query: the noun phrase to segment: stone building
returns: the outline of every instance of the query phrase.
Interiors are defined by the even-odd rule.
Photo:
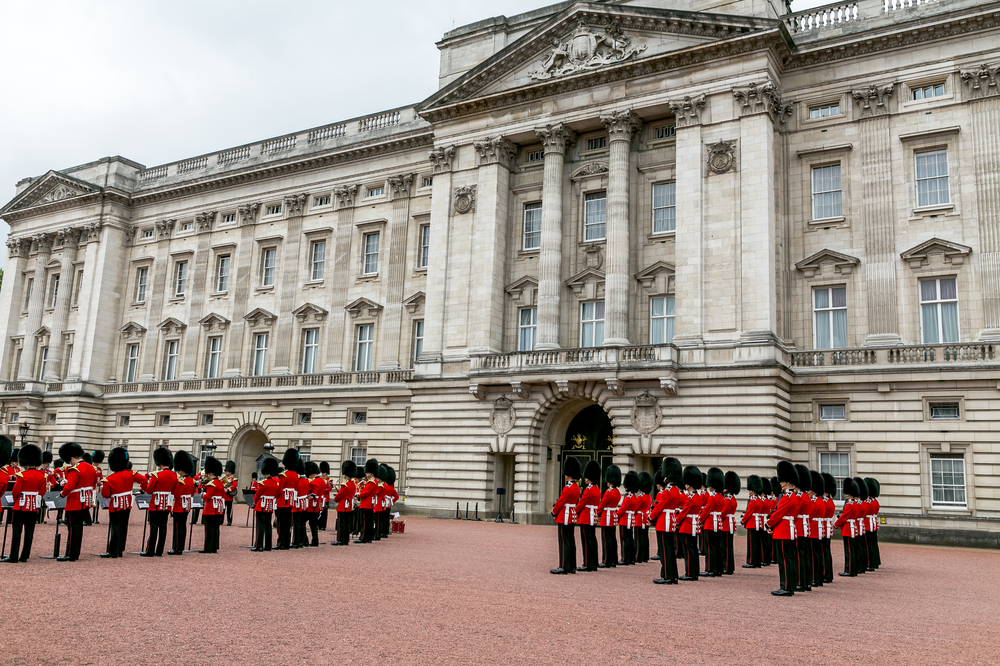
[[[958,531],[977,540],[998,529],[1000,514],[1000,358],[1000,1],[858,0],[792,14],[777,0],[624,0],[564,3],[456,28],[442,37],[439,90],[419,104],[152,167],[116,156],[22,180],[0,215],[12,226],[0,310],[6,314],[0,345],[3,426],[9,433],[30,418],[32,439],[55,445],[71,438],[96,448],[125,443],[141,468],[159,444],[203,454],[211,440],[219,456],[237,460],[244,481],[267,441],[330,461],[375,456],[398,468],[408,510],[443,515],[468,502],[542,521],[560,485],[560,460],[567,454],[647,471],[667,454],[691,463],[770,475],[781,458],[835,473],[879,477],[890,528]]]

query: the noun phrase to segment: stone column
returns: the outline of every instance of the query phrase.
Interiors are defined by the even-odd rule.
[[[198,235],[196,251],[193,258],[186,296],[189,302],[187,329],[186,328],[180,379],[194,379],[205,369],[198,367],[199,347],[203,328],[198,325],[204,315],[205,301],[205,290],[209,283],[208,270],[211,254],[211,233],[218,211],[208,211],[195,215],[195,222]]]
[[[536,133],[542,141],[544,149],[542,208],[538,287],[538,321],[536,350],[558,349],[560,345],[560,315],[562,283],[563,191],[565,152],[567,148],[575,143],[576,133],[560,123],[536,129]]]
[[[17,334],[21,311],[24,286],[24,274],[30,249],[30,240],[26,238],[8,238],[6,243],[7,249],[7,261],[5,269],[5,276],[0,293],[0,312],[8,312],[0,346],[0,379],[17,378],[18,368],[10,366],[15,362],[14,344],[11,338]]]
[[[147,287],[147,331],[142,343],[143,347],[140,359],[140,381],[154,381],[157,375],[158,361],[157,357],[161,318],[163,313],[163,305],[169,279],[170,258],[169,253],[169,243],[176,220],[156,221],[157,245]]]
[[[379,358],[378,370],[391,370],[400,368],[400,344],[402,336],[402,314],[404,293],[406,258],[406,249],[408,234],[410,197],[414,187],[415,173],[389,177],[389,184],[392,194],[392,214],[388,235],[388,261],[386,269],[386,302],[379,332],[379,343],[376,348]]]
[[[103,324],[109,319],[120,325],[120,315],[123,305],[129,267],[127,246],[130,235],[117,228],[105,227],[102,221],[85,225],[80,242],[85,245],[84,258],[84,273],[79,297],[74,339],[74,354],[66,380],[72,382],[87,380],[102,383],[116,373],[111,367],[119,340],[118,325],[109,327]],[[113,236],[124,241],[118,244],[108,240]],[[109,313],[108,308],[103,306],[110,306],[114,314]],[[114,245],[113,251],[108,245]]]
[[[295,357],[293,353],[296,343],[291,312],[295,307],[294,301],[301,284],[299,279],[301,262],[299,257],[302,238],[303,216],[307,193],[285,197],[284,206],[288,216],[284,249],[283,264],[281,268],[281,282],[279,289],[277,332],[274,341],[275,354],[272,374],[279,375],[296,374],[301,368],[292,371]]]
[[[450,237],[451,211],[452,170],[456,160],[456,147],[452,145],[430,151],[429,156],[433,169],[433,177],[430,231],[429,263],[426,281],[427,287],[425,302],[425,333],[423,351],[418,361],[422,364],[442,362],[444,337],[445,297],[447,286],[447,273],[448,249]],[[424,374],[440,374],[440,367],[436,370],[424,369]]]
[[[629,309],[629,283],[630,279],[629,260],[630,247],[629,208],[629,164],[632,138],[641,125],[638,115],[629,109],[610,113],[599,118],[608,130],[609,154],[609,166],[607,200],[605,298],[605,333],[604,346],[626,346],[630,344],[628,337]]]
[[[34,281],[28,307],[28,315],[25,328],[21,359],[17,377],[18,381],[31,381],[36,379],[33,375],[33,365],[36,349],[35,333],[40,328],[44,305],[44,300],[47,289],[47,283],[46,266],[50,260],[53,237],[49,234],[43,234],[32,237],[32,241],[37,247],[34,276]]]
[[[251,288],[251,268],[254,246],[254,233],[260,207],[259,203],[241,205],[238,209],[240,229],[239,245],[233,257],[230,269],[230,289],[233,295],[233,315],[227,338],[228,348],[225,377],[241,376],[245,368],[243,361],[245,321],[244,317],[247,313],[247,305]]]
[[[76,256],[80,234],[78,229],[67,228],[57,232],[56,237],[63,239],[63,248],[60,264],[60,285],[56,298],[51,330],[49,351],[45,375],[42,381],[49,382],[57,382],[62,379],[63,333],[67,326],[74,279],[74,270],[73,266]]]
[[[333,288],[333,295],[330,305],[328,330],[326,363],[323,368],[323,372],[340,372],[344,370],[343,353],[347,314],[344,309],[347,304],[347,300],[351,265],[350,261],[351,245],[354,229],[354,208],[359,188],[358,184],[335,188],[334,193],[338,203],[332,278]]]

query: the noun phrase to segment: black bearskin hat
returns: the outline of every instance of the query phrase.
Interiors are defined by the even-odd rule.
[[[236,465],[234,461],[228,460],[225,464],[225,471],[231,474],[236,474]]]
[[[56,469],[63,467],[64,463],[62,460],[57,460],[53,463],[53,467]]]
[[[256,480],[258,479],[258,473],[256,472],[252,472],[251,475],[251,479]]]
[[[858,497],[858,489],[854,482],[854,480],[849,477],[843,479],[842,486],[843,490],[843,494],[845,498],[849,496],[852,497]]]
[[[600,464],[594,460],[589,460],[584,469],[584,478],[595,484],[600,484],[601,480],[601,471]]]
[[[204,468],[205,473],[220,476],[223,471],[223,465],[221,461],[213,457],[210,456],[205,459]]]
[[[811,475],[809,470],[805,465],[798,464],[794,467],[798,478],[798,482],[795,485],[803,492],[809,491],[811,487]]]
[[[666,457],[661,464],[661,471],[665,480],[675,486],[681,486],[683,481],[683,472],[681,464],[678,459],[671,457]]]
[[[865,482],[868,487],[870,497],[874,498],[878,498],[880,494],[880,484],[876,479],[872,478],[864,478]]]
[[[622,485],[622,476],[620,468],[615,465],[609,465],[604,474],[604,482],[616,488]]]
[[[315,462],[310,460],[305,465],[305,472],[306,476],[317,475],[320,473],[319,465]]]
[[[825,483],[823,477],[819,472],[813,470],[810,471],[811,481],[811,485],[810,487],[811,491],[819,495],[823,494],[825,487]]]
[[[341,472],[342,476],[349,478],[356,478],[357,470],[357,465],[351,460],[347,460],[342,463]]]
[[[822,473],[821,475],[824,481],[824,486],[823,486],[825,493],[832,497],[837,494],[837,483],[835,477],[829,473]]]
[[[667,483],[663,477],[662,473],[659,469],[653,474],[653,479],[654,485],[665,489]]]
[[[717,492],[723,492],[725,485],[725,473],[719,468],[713,467],[708,470],[706,477],[706,485]]]
[[[165,447],[160,447],[155,449],[153,454],[154,462],[157,466],[164,466],[169,469],[173,469],[173,454]]]
[[[623,484],[626,491],[634,493],[639,489],[639,475],[634,471],[630,471],[625,474]]]
[[[84,458],[84,452],[81,446],[74,442],[69,442],[62,445],[59,450],[59,457],[66,463],[70,463],[73,458]]]
[[[92,460],[94,465],[100,465],[105,459],[105,453],[101,450],[96,450],[92,455]]]
[[[365,474],[369,474],[376,475],[379,465],[378,460],[373,458],[366,461],[364,469]]]
[[[756,475],[750,475],[747,480],[747,487],[750,492],[756,495],[764,494],[764,490],[763,483],[760,477]]]
[[[52,463],[53,455],[51,451],[44,451],[42,455],[42,464],[48,464]]]
[[[108,461],[109,469],[114,472],[124,471],[127,467],[128,461],[129,459],[127,450],[121,447],[115,447],[109,452]]]
[[[771,493],[775,495],[780,495],[782,492],[778,479],[775,475],[775,477],[771,477],[770,482]]]
[[[779,461],[776,468],[779,483],[788,483],[797,487],[799,481],[798,474],[793,464],[787,461]]]
[[[725,491],[733,496],[738,495],[742,487],[741,484],[741,480],[738,474],[733,471],[727,471],[725,474]]]
[[[300,457],[297,461],[294,471],[301,476],[305,475],[306,471],[305,466],[305,461]]]
[[[13,445],[10,439],[4,436],[0,435],[0,467],[5,466],[10,463],[13,449]],[[6,488],[0,490],[6,491]]]
[[[282,460],[282,465],[286,471],[293,471],[296,469],[299,458],[298,450],[290,448],[284,452]]]
[[[42,463],[42,451],[38,446],[31,444],[27,444],[20,449],[18,457],[18,462],[21,467],[39,467]]]
[[[386,484],[394,486],[396,481],[396,473],[394,469],[390,466],[386,464],[387,476]]]
[[[280,468],[277,459],[273,457],[264,458],[260,472],[266,476],[276,476],[280,474]]]
[[[93,459],[92,454],[88,453],[84,453],[83,460],[89,464],[93,464]]]
[[[654,481],[652,476],[647,472],[641,472],[639,475],[639,489],[644,493],[649,494],[652,490]]]
[[[571,456],[567,456],[564,461],[563,468],[563,476],[567,476],[575,480],[581,478],[581,471],[579,459]]]
[[[702,488],[703,479],[702,474],[696,466],[689,466],[683,469],[683,482],[685,486],[690,486],[696,490]]]
[[[853,479],[858,491],[858,497],[862,500],[866,500],[870,497],[867,485],[864,480],[860,477],[855,477]]]
[[[182,472],[190,476],[194,475],[195,460],[193,456],[186,451],[179,451],[174,458],[174,468],[176,472]]]
[[[330,474],[331,469],[329,463],[325,461],[321,461],[319,464],[320,472],[322,474]]]
[[[381,481],[386,482],[388,478],[388,472],[384,464],[379,464],[375,475],[377,479]]]

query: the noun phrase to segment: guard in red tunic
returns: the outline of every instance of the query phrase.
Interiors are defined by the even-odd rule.
[[[828,584],[833,583],[833,567],[831,546],[834,518],[836,512],[834,498],[837,492],[837,482],[831,473],[821,473],[824,482],[823,509],[823,521],[824,529],[822,538],[823,558],[824,564],[823,583]]]
[[[373,509],[374,504],[377,500],[378,484],[376,477],[379,465],[377,459],[372,458],[367,461],[364,468],[365,480],[359,494],[360,503],[359,507],[363,523],[361,537],[354,543],[370,543],[374,540],[375,528],[375,513]]]
[[[798,478],[796,495],[799,503],[796,519],[796,543],[798,555],[798,581],[795,591],[811,591],[812,579],[811,565],[812,555],[809,537],[810,533],[810,521],[812,510],[812,501],[808,493],[811,487],[811,473],[805,465],[797,464],[795,468]]]
[[[168,555],[183,555],[187,532],[187,523],[195,487],[193,476],[195,464],[195,459],[187,451],[179,451],[174,458],[174,470],[178,478],[173,494],[174,500],[171,512],[173,521],[172,546],[167,552]]]
[[[296,503],[296,497],[298,482],[298,475],[296,471],[299,455],[297,449],[287,449],[283,455],[282,462],[284,470],[279,476],[280,491],[277,497],[277,514],[278,528],[277,550],[287,550],[291,547],[293,524],[293,509]]]
[[[834,524],[834,528],[840,529],[844,545],[844,556],[845,570],[839,573],[838,576],[852,577],[856,576],[859,559],[857,555],[857,548],[855,540],[859,535],[859,529],[858,525],[860,514],[857,499],[858,491],[853,479],[848,477],[843,480],[842,490],[845,501],[840,514]]]
[[[380,464],[376,470],[377,488],[376,495],[372,503],[372,509],[374,513],[374,541],[380,541],[383,535],[382,529],[383,519],[385,513],[385,505],[386,483],[388,479],[388,470],[384,464]]]
[[[320,477],[326,485],[326,489],[322,496],[322,506],[318,523],[318,529],[324,532],[327,528],[330,500],[330,494],[333,486],[330,475],[331,468],[328,462],[323,461],[319,463],[320,471]]]
[[[724,494],[725,505],[723,517],[724,532],[722,536],[722,556],[723,560],[722,571],[724,575],[733,575],[735,570],[734,539],[736,520],[735,515],[738,503],[736,497],[741,489],[741,479],[735,471],[727,471],[725,475],[725,483]]]
[[[326,482],[321,478],[319,465],[312,461],[308,461],[305,467],[308,489],[307,498],[306,524],[312,540],[304,545],[318,547],[319,518],[323,500],[323,495],[327,488]]]
[[[230,460],[225,463],[225,469],[223,474],[220,478],[224,486],[226,497],[226,522],[228,526],[232,525],[234,501],[238,493],[238,480],[235,475],[236,469],[236,465],[234,461]]]
[[[293,536],[291,548],[296,549],[308,546],[306,531],[306,524],[308,516],[310,484],[306,474],[306,463],[300,457],[296,467],[297,479],[296,486],[295,503],[292,510],[293,522]]]
[[[357,466],[352,460],[342,462],[342,473],[341,484],[334,496],[333,500],[337,514],[337,522],[336,526],[337,538],[331,545],[338,546],[344,546],[349,545],[352,525],[353,525],[353,511],[354,497],[357,491],[354,478],[357,473]]]
[[[854,477],[854,482],[858,491],[856,512],[859,529],[859,533],[856,539],[856,547],[859,560],[857,567],[857,573],[862,574],[869,571],[869,562],[867,538],[868,526],[868,511],[869,491],[868,486],[864,479],[860,477]]]
[[[149,474],[140,489],[151,496],[147,511],[147,521],[149,525],[149,536],[145,551],[139,554],[144,557],[163,556],[167,532],[167,525],[174,503],[173,493],[177,483],[177,476],[173,469],[173,454],[165,447],[159,447],[153,452],[154,464],[158,467],[158,471]]]
[[[223,466],[221,461],[213,457],[208,457],[205,462],[204,469],[206,480],[203,496],[204,503],[203,520],[205,532],[203,549],[198,553],[209,554],[218,553],[221,527],[225,517],[225,487],[220,477],[223,472]]]
[[[660,474],[663,480],[664,488],[658,494],[650,513],[650,520],[655,523],[656,534],[661,566],[660,577],[652,581],[657,584],[678,584],[678,573],[674,545],[674,537],[672,533],[675,529],[674,518],[682,507],[684,500],[679,488],[682,481],[682,469],[679,461],[674,458],[665,458],[661,464]]]
[[[618,511],[619,536],[622,543],[622,557],[618,562],[618,566],[634,565],[636,555],[635,528],[638,522],[639,501],[637,495],[639,488],[639,478],[637,472],[630,471],[625,474],[623,481],[623,486],[626,491]]]
[[[746,561],[741,568],[761,568],[761,538],[760,534],[763,529],[763,520],[767,515],[761,511],[761,496],[763,492],[763,483],[758,475],[750,475],[747,479],[747,485],[749,497],[746,507],[741,518],[741,522],[747,533],[747,550]]]
[[[872,571],[878,569],[880,565],[880,553],[878,543],[877,533],[879,528],[879,516],[880,506],[878,499],[880,492],[880,484],[875,478],[864,478],[870,495],[867,513],[868,524],[866,534],[867,545],[869,561],[868,564],[868,570]]]
[[[621,469],[614,465],[610,465],[604,472],[604,490],[598,507],[599,519],[602,533],[603,559],[597,568],[616,568],[618,559],[618,548],[616,532],[618,521],[618,509],[621,499],[621,495],[618,489],[622,482]]]
[[[3,561],[10,563],[26,562],[30,556],[34,531],[40,509],[43,505],[42,500],[47,486],[46,475],[38,469],[42,462],[42,451],[35,445],[29,444],[22,447],[19,452],[19,466],[23,469],[14,476],[15,482],[12,490],[13,508],[13,529],[10,555]],[[21,546],[22,532],[24,537],[23,550]],[[1,491],[6,493],[6,484]]]
[[[767,510],[768,518],[775,511],[783,493],[778,477],[774,476],[769,481],[771,492],[767,499]],[[764,558],[764,562],[769,562],[772,564],[778,564],[778,553],[773,544],[773,536],[771,532],[765,529],[765,534],[766,538],[765,545],[765,555],[770,552],[770,555]]]
[[[598,550],[596,532],[596,528],[600,520],[599,507],[601,502],[600,483],[601,473],[600,464],[591,459],[585,466],[583,475],[585,487],[575,508],[576,522],[580,527],[583,558],[583,566],[576,569],[581,572],[597,571],[598,565]]]
[[[683,470],[683,479],[686,497],[682,506],[677,516],[675,525],[678,532],[682,536],[684,544],[685,574],[680,580],[687,581],[697,581],[700,568],[698,552],[697,539],[700,528],[700,516],[706,497],[698,492],[703,482],[702,472],[695,466],[689,466]]]
[[[649,517],[652,501],[652,493],[654,482],[653,477],[647,472],[641,472],[639,476],[639,491],[637,495],[638,506],[637,521],[635,529],[636,557],[636,563],[649,563],[649,537],[648,533]]]
[[[255,545],[251,550],[255,552],[272,551],[272,517],[277,505],[276,498],[281,491],[278,476],[280,472],[277,459],[272,457],[266,457],[263,462],[261,468],[261,473],[266,479],[258,485],[255,495],[253,509],[255,513],[256,527],[256,536]]]
[[[108,500],[108,518],[110,525],[110,535],[107,552],[100,554],[101,558],[119,558],[124,554],[128,530],[128,526],[133,500],[133,488],[135,484],[145,482],[145,477],[135,473],[129,468],[129,460],[127,450],[121,447],[116,447],[108,454],[108,463],[111,474],[102,482],[101,495]]]
[[[725,508],[725,502],[723,494],[725,479],[724,472],[719,468],[713,467],[708,470],[707,479],[708,488],[703,506],[699,516],[699,521],[706,536],[705,570],[701,575],[708,577],[718,577],[722,575],[722,552],[721,541],[723,534],[723,515]]]
[[[563,467],[563,473],[565,485],[551,512],[557,523],[558,536],[559,566],[549,572],[553,574],[575,574],[577,569],[576,560],[576,546],[574,532],[575,510],[580,498],[580,488],[577,482],[581,475],[580,465],[577,458],[566,456]]]
[[[9,481],[15,473],[11,468],[10,462],[13,450],[13,445],[10,439],[0,434],[0,494],[6,493]],[[4,517],[4,511],[0,508],[0,518]],[[8,517],[11,521],[13,519]]]
[[[819,472],[810,469],[810,487],[807,494],[810,499],[809,535],[807,539],[810,553],[810,577],[809,581],[814,588],[823,586],[824,580],[823,536],[825,532],[825,504],[820,496],[824,489],[824,481]]]
[[[771,593],[776,596],[793,596],[798,580],[797,564],[798,554],[796,543],[796,523],[799,506],[799,500],[795,492],[799,478],[795,468],[789,461],[779,461],[777,468],[777,476],[782,490],[782,494],[775,509],[768,518],[767,527],[772,536],[773,544],[777,554],[779,567],[780,589]]]
[[[396,478],[395,469],[386,464],[387,478],[384,489],[383,511],[382,515],[383,519],[383,537],[387,538],[391,532],[391,511],[394,504],[399,497],[398,493],[395,488]]]
[[[60,495],[67,498],[66,507],[66,521],[68,525],[68,538],[66,555],[57,558],[58,561],[78,561],[82,543],[84,523],[88,520],[94,498],[95,488],[98,476],[95,468],[84,460],[84,452],[80,445],[70,442],[61,446],[59,452],[60,458],[70,466],[66,473],[67,479]]]
[[[52,472],[51,468],[53,459],[53,455],[51,451],[42,451],[42,464],[38,469],[46,476],[46,493],[54,489],[55,484],[53,480]],[[43,505],[39,510],[37,524],[44,524],[46,520],[47,511],[43,501]]]

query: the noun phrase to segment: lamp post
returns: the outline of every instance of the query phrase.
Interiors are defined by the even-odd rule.
[[[263,448],[266,454],[273,455],[273,451],[275,448],[274,444],[270,440],[264,444]]]
[[[21,445],[22,449],[26,444],[27,436],[30,428],[30,424],[26,421],[22,421],[19,426],[19,433],[21,441]]]
[[[212,438],[204,445],[204,449],[208,454],[208,456],[213,456],[217,446]]]

